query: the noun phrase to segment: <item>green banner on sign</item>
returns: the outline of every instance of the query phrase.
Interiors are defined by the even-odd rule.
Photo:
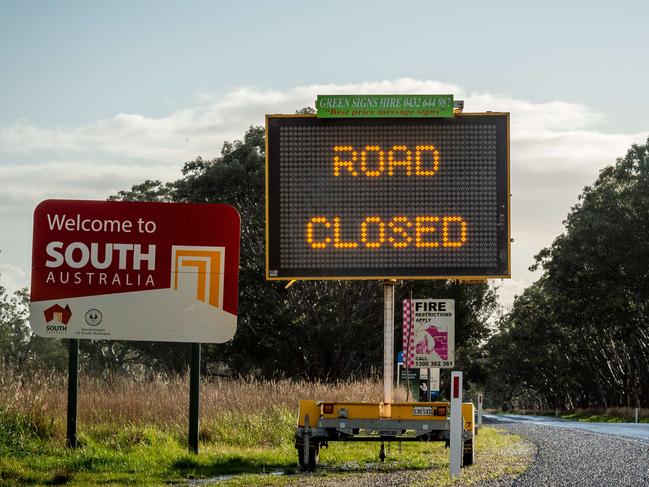
[[[317,114],[319,118],[427,118],[433,117],[446,118],[453,117],[453,95],[318,95],[316,102]]]

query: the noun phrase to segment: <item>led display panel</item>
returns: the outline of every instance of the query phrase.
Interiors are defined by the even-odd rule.
[[[314,116],[271,115],[266,117],[266,278],[271,279],[472,278],[509,277],[509,113],[484,113],[480,114],[458,114],[451,118],[405,119],[320,119]]]

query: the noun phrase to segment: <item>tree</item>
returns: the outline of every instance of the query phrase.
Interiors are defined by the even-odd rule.
[[[555,406],[633,406],[649,404],[649,141],[644,145],[633,145],[626,155],[614,164],[603,169],[593,185],[586,187],[564,223],[566,231],[537,255],[533,269],[543,268],[543,278],[524,293],[515,303],[512,312],[506,317],[499,336],[493,338],[490,344],[493,366],[503,380],[507,360],[517,363],[506,383],[520,388],[526,387],[547,404]],[[515,348],[522,335],[529,340],[529,348]],[[536,358],[537,362],[528,370],[524,364]]]
[[[241,215],[242,227],[240,274],[239,323],[237,334],[231,342],[220,345],[205,345],[204,354],[207,365],[225,362],[235,373],[314,378],[329,380],[366,375],[382,367],[383,345],[383,300],[381,286],[375,282],[315,281],[300,282],[286,289],[283,283],[264,281],[265,251],[264,169],[265,147],[263,127],[250,127],[241,141],[225,142],[220,157],[209,161],[199,158],[184,164],[181,180],[166,184],[155,181],[147,181],[113,197],[118,200],[226,203],[235,206]],[[467,366],[479,352],[479,345],[488,335],[488,317],[495,304],[495,294],[485,285],[461,286],[445,282],[416,281],[398,287],[397,303],[411,291],[418,297],[445,297],[457,299],[459,361]],[[177,345],[151,344],[131,342],[126,349],[142,354],[140,360],[157,361],[158,365],[166,364],[174,370],[186,364],[186,357],[171,350],[182,350]],[[401,311],[399,305],[395,311],[396,337],[400,337]]]
[[[9,369],[25,372],[36,369],[47,368],[52,368],[56,370],[62,370],[65,366],[65,351],[60,340],[43,338],[33,335],[28,322],[29,316],[29,295],[27,289],[18,290],[12,294],[8,294],[5,288],[0,286],[0,363]]]
[[[8,367],[17,368],[23,364],[27,355],[29,348],[30,329],[27,323],[28,315],[28,310],[25,300],[26,291],[18,292],[13,295],[9,295],[4,287],[0,287],[0,356],[3,364]]]

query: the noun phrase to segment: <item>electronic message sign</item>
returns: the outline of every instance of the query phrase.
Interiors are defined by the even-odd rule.
[[[230,340],[236,331],[237,316],[240,221],[238,211],[229,205],[207,204],[47,200],[38,205],[34,213],[30,318],[31,327],[36,334],[46,337],[85,339],[110,339],[218,343]]]
[[[271,279],[472,278],[509,277],[509,115],[505,113],[467,114],[446,118],[324,119],[311,116],[270,115],[266,119],[266,225],[267,229],[266,278]]]

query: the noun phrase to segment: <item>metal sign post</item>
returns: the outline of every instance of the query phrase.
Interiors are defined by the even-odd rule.
[[[67,429],[66,442],[68,447],[73,448],[77,448],[77,421],[78,399],[78,389],[79,349],[79,339],[70,339],[69,342],[68,381],[67,412]]]
[[[383,402],[387,404],[392,403],[393,391],[393,383],[394,379],[393,374],[394,352],[394,300],[395,280],[387,280],[383,282],[384,288],[384,400]]]
[[[199,412],[200,390],[201,343],[191,343],[190,383],[189,406],[189,422],[188,443],[190,452],[198,455],[199,449]]]
[[[450,437],[450,477],[459,477],[461,466],[463,445],[462,444],[462,381],[462,372],[456,371],[452,371],[451,376],[451,414]]]

